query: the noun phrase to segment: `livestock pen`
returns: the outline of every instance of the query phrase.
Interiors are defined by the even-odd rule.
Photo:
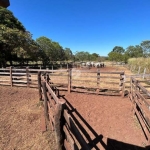
[[[59,90],[55,87],[50,85],[52,85],[52,84],[48,78],[47,80],[46,75],[44,78],[40,72],[39,73],[39,91],[40,99],[44,100],[45,116],[46,121],[43,120],[43,126],[45,126],[45,128],[43,127],[44,131],[46,130],[46,126],[45,122],[47,122],[51,126],[51,130],[55,132],[58,149],[62,149],[63,145],[66,150],[87,149],[109,149],[116,148],[116,145],[121,145],[120,149],[124,149],[127,148],[132,149],[136,147],[136,149],[141,150],[145,148],[143,148],[135,145],[127,144],[124,143],[110,138],[107,138],[107,142],[105,141],[107,137],[103,137],[103,135],[99,135],[87,121],[88,119],[89,114],[93,114],[95,119],[96,116],[97,118],[102,118],[103,115],[100,116],[94,115],[94,108],[91,106],[95,106],[94,101],[97,103],[93,97],[92,103],[89,101],[91,105],[86,112],[88,112],[88,116],[85,115],[84,117],[79,113],[77,109],[76,110],[77,106],[78,105],[82,107],[80,108],[85,107],[85,100],[81,102],[78,98],[78,94],[75,94],[73,100],[69,99],[71,100],[66,99],[67,96],[65,96],[65,99],[62,95],[65,93],[60,94],[57,90]],[[116,105],[118,105],[118,108],[114,110],[116,111],[120,111],[120,117],[119,115],[120,120],[123,120],[121,122],[117,120],[118,124],[122,122],[126,122],[131,123],[131,120],[125,120],[126,112],[125,114],[125,109],[120,109],[121,106],[120,103],[129,105],[130,107],[129,101],[127,101],[127,98],[119,103],[118,104],[117,100],[121,99],[118,97],[113,98],[113,97],[109,99],[109,97],[101,97],[105,100],[101,101],[101,105],[105,102],[104,108],[111,101],[116,101]],[[131,130],[134,134],[132,136],[135,134],[138,135],[139,128],[136,132],[134,131],[132,126],[129,125],[124,128],[126,132],[128,129],[129,131],[128,135],[129,134]],[[99,119],[94,123],[97,123],[99,126],[105,122],[103,119],[100,124]],[[73,105],[68,101],[75,103],[77,100],[78,104],[74,105]],[[131,134],[126,141],[132,141],[130,140],[134,137],[131,137],[130,138]],[[109,118],[105,118],[107,123]],[[89,135],[89,130],[93,135],[92,137],[90,133]],[[100,95],[98,103],[99,102],[100,103]],[[137,136],[136,139],[141,138]],[[125,138],[123,136],[120,140]],[[115,116],[111,116],[112,119]],[[116,129],[116,132],[118,132],[118,129]],[[95,112],[100,111],[99,109]],[[83,100],[83,94],[82,96],[81,94],[82,98]],[[112,132],[111,130],[109,134]],[[65,95],[67,95],[66,92]],[[128,113],[131,115],[129,112]],[[81,122],[78,121],[80,120]],[[120,131],[123,132],[125,131]]]
[[[37,81],[37,77],[38,71],[40,71],[44,74],[48,75],[50,79],[53,84],[51,85],[56,87],[60,90],[66,90],[69,92],[82,92],[99,94],[114,95],[120,95],[124,96],[125,86],[125,84],[124,79],[125,75],[123,71],[101,71],[100,69],[94,70],[87,70],[67,69],[54,70],[40,69],[42,70],[36,69],[29,69],[28,67],[24,69],[16,69],[11,67],[9,68],[4,68],[0,69],[0,85],[20,86],[27,87],[38,87]]]

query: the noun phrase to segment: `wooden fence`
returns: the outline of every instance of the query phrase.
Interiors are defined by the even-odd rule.
[[[4,69],[0,69],[0,85],[20,86],[31,87],[38,87],[37,81],[37,77],[38,71],[40,71],[48,76],[53,84],[51,86],[57,87],[60,90],[68,90],[68,92],[74,91],[79,92],[84,92],[100,94],[117,95],[124,95],[125,86],[124,77],[125,77],[124,72],[112,72],[100,71],[98,68],[96,71],[86,70],[65,69],[63,70],[53,70],[41,69],[43,70],[35,69],[31,69],[27,68],[23,69],[15,69],[11,67],[10,68]]]
[[[6,69],[2,68],[0,70],[0,85],[5,85],[16,86],[31,87],[37,87],[37,70],[35,73],[33,69],[33,72],[31,68],[30,70],[28,67],[24,69],[15,69],[11,67],[9,68],[4,68]]]
[[[143,130],[144,134],[145,135],[147,139],[149,144],[150,144],[150,92],[144,87],[143,87],[139,81],[132,77],[131,78],[131,82],[130,80],[131,84],[130,82],[131,85],[130,92],[129,96],[132,103],[133,109],[134,114],[136,115],[138,119]]]
[[[39,92],[40,100],[41,98],[44,102],[44,118],[47,120],[42,119],[42,123],[43,125],[42,130],[45,131],[46,129],[46,122],[50,125],[50,129],[55,132],[55,136],[57,148],[59,150],[61,150],[64,146],[66,150],[77,150],[82,148],[83,149],[90,150],[90,148],[83,137],[81,132],[79,130],[72,117],[69,115],[66,103],[66,101],[58,98],[59,94],[54,86],[51,86],[51,83],[47,77],[41,75],[41,72],[39,72],[38,75],[38,80]]]

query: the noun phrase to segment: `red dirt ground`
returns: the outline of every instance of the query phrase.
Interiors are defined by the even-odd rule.
[[[54,136],[52,133],[48,132],[42,134],[41,129],[41,120],[40,122],[41,116],[42,108],[39,102],[38,101],[38,90],[36,89],[20,88],[14,87],[12,88],[8,86],[7,87],[3,86],[0,86],[0,150],[57,150],[55,147]]]
[[[65,95],[65,99],[66,99],[69,106],[73,113],[70,114],[73,114],[79,120],[81,124],[85,129],[91,137],[92,141],[97,139],[98,140],[96,145],[102,150],[107,148],[102,147],[102,143],[98,139],[98,136],[103,136],[102,141],[106,144],[103,144],[107,147],[108,146],[108,142],[113,142],[113,145],[121,145],[127,146],[131,148],[133,146],[129,146],[129,144],[142,147],[146,145],[146,140],[141,128],[140,127],[138,123],[131,110],[132,110],[131,103],[128,98],[124,98],[112,96],[89,95],[87,94],[73,93],[69,94],[66,92],[61,91],[61,95]],[[123,147],[118,148],[116,150],[123,149]],[[94,130],[93,132],[92,134],[92,130]],[[116,142],[112,141],[116,140]],[[81,115],[82,117],[79,116]],[[125,143],[127,144],[122,144]]]
[[[144,147],[146,144],[146,140],[136,118],[133,114],[130,100],[127,98],[116,97],[110,96],[92,95],[88,94],[74,93],[69,94],[61,90],[60,95],[65,95],[63,96],[67,101],[67,105],[72,111],[71,115],[77,118],[76,124],[78,120],[83,127],[84,135],[91,145],[92,149],[101,150],[132,150],[133,146],[136,150],[140,147]],[[48,132],[44,134],[41,133],[40,125],[41,112],[42,110],[38,102],[38,90],[36,89],[21,88],[13,87],[14,88],[0,86],[0,150],[56,150],[55,145],[54,139],[55,139],[53,134]],[[117,68],[108,67],[101,69],[109,71],[118,70]]]

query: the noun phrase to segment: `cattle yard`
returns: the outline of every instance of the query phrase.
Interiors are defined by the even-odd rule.
[[[66,150],[87,149],[106,150],[113,149],[122,150],[131,149],[142,149],[149,148],[150,127],[149,114],[150,103],[149,99],[150,97],[148,79],[145,80],[139,76],[132,75],[127,68],[107,66],[107,67],[95,69],[84,69],[50,70],[38,70],[28,68],[19,70],[11,68],[0,70],[0,84],[5,85],[10,85],[11,87],[5,87],[1,86],[0,94],[1,114],[8,114],[1,117],[1,140],[0,149],[13,149],[14,145],[11,144],[12,142],[17,143],[18,139],[14,140],[9,138],[14,132],[13,124],[18,125],[17,124],[19,116],[15,115],[21,112],[26,112],[25,117],[28,117],[24,120],[19,119],[22,123],[23,130],[21,130],[19,123],[18,131],[19,139],[21,144],[17,146],[16,143],[16,149],[22,149],[24,139],[26,142],[26,146],[24,145],[25,149],[28,149],[29,145],[33,150],[37,145],[36,144],[39,140],[31,142],[27,141],[23,138],[23,134],[25,131],[24,122],[28,123],[28,130],[32,124],[31,135],[38,137],[40,132],[40,124],[42,125],[41,128],[44,134],[50,131],[49,140],[46,138],[48,144],[40,142],[40,146],[45,144],[45,149],[49,149],[49,145],[53,145],[51,150],[60,149],[63,144]],[[6,119],[11,113],[16,116],[16,122],[11,119],[7,123]],[[44,112],[42,107],[34,107],[39,104],[38,99],[44,104]],[[35,87],[39,89],[31,88],[18,88],[13,86]],[[56,145],[54,146],[54,140],[52,134],[56,139]],[[32,90],[33,92],[36,96],[32,97]],[[22,96],[20,90],[22,90],[24,94]],[[36,130],[33,128],[36,123]],[[16,102],[20,100],[19,105]],[[11,107],[7,107],[9,103]],[[39,138],[43,138],[42,134]],[[9,147],[7,147],[7,141]]]

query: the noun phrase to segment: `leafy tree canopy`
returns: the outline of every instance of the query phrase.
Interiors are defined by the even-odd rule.
[[[143,50],[144,56],[145,57],[150,57],[150,40],[144,40],[146,41],[142,41],[141,46]]]
[[[15,17],[14,16],[12,12],[2,7],[0,7],[0,66],[4,66],[6,65],[6,61],[10,61],[11,65],[12,63],[13,54],[14,56],[15,54],[17,58],[18,57],[22,55],[19,53],[25,54],[22,56],[27,57],[33,59],[37,57],[35,57],[35,52],[37,52],[38,48],[34,40],[32,40],[32,37],[30,33],[26,31],[25,27],[23,26],[19,20]],[[34,55],[33,54],[34,52]]]
[[[115,62],[119,61],[123,61],[123,55],[122,54],[117,52],[112,51],[107,55],[109,56],[109,60],[112,61],[117,61]]]
[[[126,52],[125,53],[131,58],[136,57],[134,58],[141,57],[143,56],[143,50],[141,46],[137,45],[135,46],[130,46],[126,48]]]
[[[120,53],[121,54],[125,52],[126,51],[122,48],[124,47],[119,46],[115,46],[112,51],[115,52]]]
[[[65,55],[65,60],[68,60],[66,61],[71,60],[73,59],[73,55],[71,49],[70,48],[66,48],[64,49]]]

